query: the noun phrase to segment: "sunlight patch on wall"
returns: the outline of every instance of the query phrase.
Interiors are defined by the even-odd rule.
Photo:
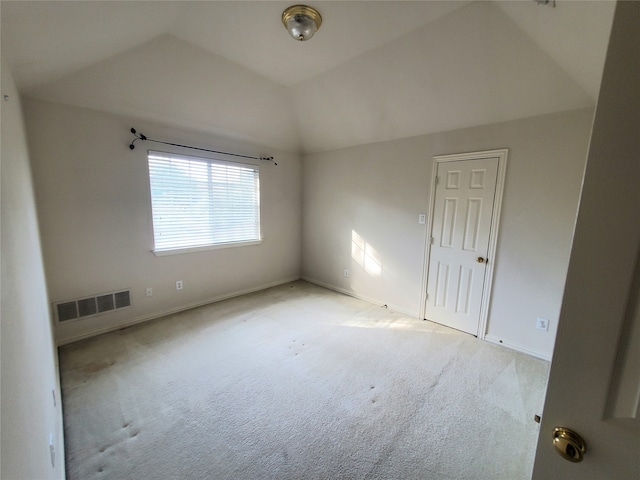
[[[382,261],[380,256],[374,248],[369,244],[354,230],[352,230],[352,245],[351,243],[352,258],[371,276],[380,276],[382,272]]]

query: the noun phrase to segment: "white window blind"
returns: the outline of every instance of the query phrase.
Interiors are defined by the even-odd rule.
[[[260,242],[260,214],[259,169],[255,166],[196,157],[149,151],[148,156],[155,248],[154,252],[160,253],[175,250],[192,249]]]

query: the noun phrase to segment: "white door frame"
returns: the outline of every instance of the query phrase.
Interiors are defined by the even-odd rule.
[[[421,296],[421,318],[426,319],[426,302],[427,282],[429,271],[429,264],[431,249],[431,234],[433,226],[433,219],[435,204],[436,180],[439,163],[467,160],[478,160],[490,158],[498,158],[498,168],[491,226],[490,231],[488,251],[481,305],[477,337],[481,339],[485,338],[490,299],[492,281],[496,254],[498,231],[504,187],[508,152],[508,148],[495,150],[455,154],[434,156],[432,170],[430,200],[427,230]]]

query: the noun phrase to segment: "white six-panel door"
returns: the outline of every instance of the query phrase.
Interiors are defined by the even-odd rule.
[[[494,259],[488,257],[498,175],[499,157],[495,157],[438,162],[431,226],[425,314],[426,319],[475,335],[479,335],[479,329],[487,264]]]

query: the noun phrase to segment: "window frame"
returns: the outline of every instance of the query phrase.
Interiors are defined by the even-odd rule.
[[[259,245],[263,242],[262,233],[262,208],[260,182],[260,170],[259,165],[222,159],[171,152],[155,150],[147,150],[147,170],[149,185],[149,196],[151,212],[151,219],[153,238],[153,246],[152,253],[156,256],[163,256],[220,249]],[[178,160],[188,161],[205,162],[210,165],[217,165],[244,168],[254,171],[255,181],[253,193],[255,197],[254,207],[257,215],[257,238],[248,240],[217,242],[200,245],[187,245],[162,248],[157,247],[157,237],[156,212],[154,209],[154,201],[151,159],[154,155],[162,157],[174,158]],[[212,208],[210,203],[207,208]]]

